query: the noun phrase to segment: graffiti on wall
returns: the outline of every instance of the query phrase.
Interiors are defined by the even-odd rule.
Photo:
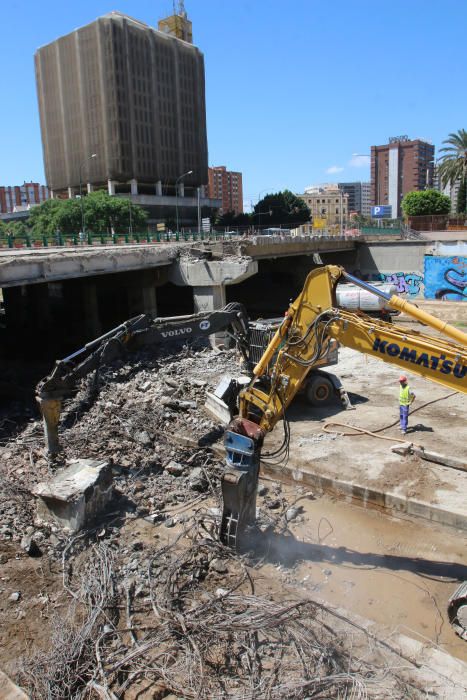
[[[458,301],[463,301],[467,300],[467,258],[459,256],[450,257],[432,256],[425,256],[425,298]]]
[[[402,272],[402,271],[390,273],[379,273],[361,274],[358,270],[353,273],[365,281],[377,281],[395,285],[398,294],[407,294],[411,296],[416,296],[421,294],[424,281],[423,275],[413,272]]]
[[[402,294],[404,293],[413,296],[419,295],[421,291],[421,286],[423,283],[423,276],[413,272],[408,273],[402,272],[394,272],[396,273],[382,275],[386,283],[395,284],[398,294]]]

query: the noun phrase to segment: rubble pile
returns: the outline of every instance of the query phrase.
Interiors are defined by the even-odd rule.
[[[61,453],[55,461],[48,460],[44,450],[42,423],[38,416],[13,440],[0,447],[0,471],[3,487],[0,497],[0,540],[19,542],[27,535],[51,555],[55,548],[62,549],[67,536],[53,526],[35,527],[33,491],[38,482],[47,480],[69,461],[78,458],[95,458],[108,460],[112,465],[118,508],[131,517],[147,517],[155,521],[166,521],[168,527],[176,523],[164,513],[172,508],[207,493],[219,494],[219,459],[210,448],[223,434],[223,428],[208,416],[203,408],[206,390],[214,388],[221,374],[237,370],[235,351],[219,351],[208,348],[196,349],[186,346],[181,350],[168,350],[154,354],[143,352],[100,369],[99,374],[82,381],[76,396],[66,402],[60,428]]]

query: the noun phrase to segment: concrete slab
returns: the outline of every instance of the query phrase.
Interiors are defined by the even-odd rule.
[[[0,671],[0,700],[28,700],[28,695],[7,676],[4,672]]]
[[[57,525],[71,532],[75,532],[81,529],[95,518],[105,507],[112,497],[112,469],[108,462],[96,460],[79,459],[72,462],[69,467],[58,472],[56,476],[49,481],[39,483],[33,494],[38,497],[37,506],[37,515],[39,520]]]

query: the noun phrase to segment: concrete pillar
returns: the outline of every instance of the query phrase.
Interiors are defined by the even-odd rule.
[[[115,188],[116,182],[112,180],[109,179],[108,182],[108,194],[111,195],[115,195]]]
[[[155,184],[156,194],[158,196],[162,196],[162,183],[161,181],[157,181]]]
[[[82,284],[83,316],[86,336],[90,339],[98,338],[102,333],[102,329],[100,317],[96,283],[85,279]]]
[[[73,198],[73,189],[72,187],[68,187],[68,198],[71,199]]]
[[[206,186],[202,185],[200,187],[200,196],[201,198],[205,198],[205,187]]]
[[[184,196],[184,183],[182,182],[181,181],[178,185],[178,193],[179,197],[183,198]]]
[[[226,292],[225,285],[213,285],[211,286],[201,286],[193,287],[193,296],[195,313],[202,312],[207,312],[223,308],[226,304]],[[220,332],[209,336],[211,346],[215,347],[222,345],[228,347],[230,340],[226,332]]]
[[[94,187],[91,183],[87,183],[87,192],[90,193],[94,191]]]
[[[138,184],[136,179],[131,179],[130,181],[131,195],[138,195]]]
[[[28,316],[27,311],[27,287],[20,286],[3,288],[3,293],[5,309],[5,315],[7,331],[26,329]]]
[[[194,308],[195,313],[202,312],[207,312],[222,308],[226,305],[226,292],[225,285],[213,285],[211,286],[197,286],[193,287]]]
[[[157,316],[157,303],[155,283],[156,279],[153,271],[145,271],[139,275],[128,284],[127,288],[129,315],[132,317],[144,313],[149,315],[154,318]]]
[[[52,324],[48,284],[46,283],[32,285],[28,288],[29,308],[33,318],[32,322],[37,327],[43,329],[48,329]]]

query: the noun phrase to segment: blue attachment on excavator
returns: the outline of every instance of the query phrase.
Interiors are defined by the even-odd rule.
[[[250,438],[231,431],[226,431],[224,440],[224,444],[226,449],[226,460],[227,466],[232,467],[236,469],[248,471],[255,463],[255,442]]]
[[[260,451],[256,442],[251,438],[232,431],[227,431],[224,440],[226,451],[226,464],[227,468],[222,477],[223,508],[220,532],[220,539],[223,544],[235,548],[241,546],[245,528],[254,524],[256,517],[256,497],[260,459]]]

